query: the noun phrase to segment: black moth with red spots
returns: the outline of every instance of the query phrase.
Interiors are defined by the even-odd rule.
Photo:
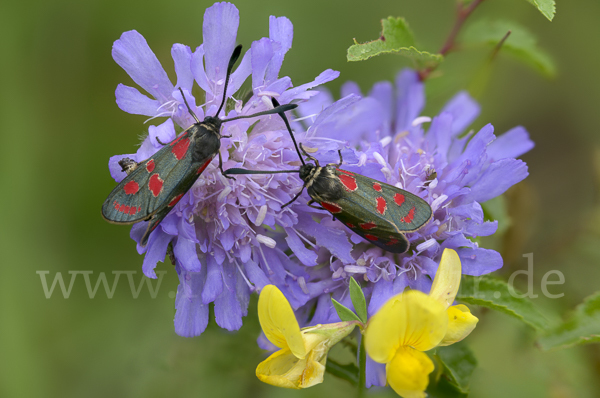
[[[307,204],[312,207],[326,210],[353,231],[371,243],[387,251],[394,253],[405,253],[409,247],[409,242],[404,234],[416,231],[425,225],[432,218],[432,209],[426,201],[411,193],[396,187],[359,174],[340,169],[343,160],[340,151],[340,163],[320,166],[316,158],[310,156],[300,144],[300,150],[316,164],[305,163],[297,146],[297,149],[303,164],[299,170],[284,170],[259,172],[242,169],[228,169],[224,174],[263,174],[297,172],[304,182],[303,189],[289,202],[281,207],[287,206],[297,199],[305,187],[311,199]],[[280,113],[292,137],[295,142],[289,123],[284,114]],[[278,105],[274,99],[274,105]]]
[[[139,244],[146,246],[150,234],[191,187],[217,154],[219,157],[219,167],[222,171],[222,162],[220,154],[221,124],[233,120],[283,112],[298,106],[290,104],[251,115],[222,119],[218,117],[225,103],[228,83],[232,68],[241,53],[241,44],[235,48],[229,62],[225,82],[222,102],[215,116],[207,116],[201,123],[188,105],[182,90],[180,90],[188,110],[196,122],[170,143],[166,144],[150,158],[138,163],[128,158],[122,159],[119,164],[127,175],[109,195],[102,207],[102,215],[109,222],[119,224],[131,224],[142,221],[148,221],[148,226]]]

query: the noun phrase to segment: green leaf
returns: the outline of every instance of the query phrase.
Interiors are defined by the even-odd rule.
[[[437,355],[444,367],[444,374],[450,383],[463,393],[469,393],[469,383],[472,374],[477,365],[477,361],[469,347],[463,343],[457,343],[452,345],[444,347],[440,347],[437,351]]]
[[[438,380],[431,382],[428,386],[426,392],[428,398],[467,398],[468,394],[462,392],[457,389],[456,386],[452,385],[446,378],[443,377]]]
[[[535,6],[548,20],[552,21],[555,14],[555,0],[526,0],[531,4]]]
[[[411,59],[416,69],[421,69],[432,68],[436,66],[443,60],[443,56],[422,51],[414,47],[414,36],[407,23],[403,18],[388,17],[382,20],[382,33],[380,38],[376,40],[362,44],[354,40],[355,44],[349,47],[347,53],[347,57],[348,61],[362,61],[377,55],[388,53],[396,53]]]
[[[559,349],[596,342],[600,342],[600,291],[590,296],[577,306],[574,312],[568,320],[549,332],[539,339],[539,343],[544,350]]]
[[[367,322],[367,313],[366,300],[363,292],[360,286],[352,276],[350,279],[350,296],[356,313],[362,322],[365,323]]]
[[[338,363],[328,358],[326,365],[326,371],[331,374],[337,377],[347,381],[354,386],[358,386],[358,368],[355,364],[351,363],[344,365]]]
[[[496,46],[504,37],[509,30],[511,33],[502,45],[500,52],[507,53],[531,67],[546,77],[552,77],[556,75],[556,68],[552,59],[545,51],[538,47],[536,38],[525,28],[513,22],[505,21],[497,21],[479,20],[463,32],[462,39],[462,43],[468,45],[479,45],[484,44]]]
[[[353,321],[358,320],[356,321],[362,322],[358,316],[351,310],[343,305],[332,298],[332,302],[340,319],[345,322],[348,321]]]
[[[477,277],[467,276],[463,276],[459,292],[456,298],[457,300],[465,303],[478,305],[499,311],[520,320],[526,324],[537,330],[544,330],[548,325],[548,321],[539,311],[528,298],[524,297],[505,282],[488,276],[481,276]]]

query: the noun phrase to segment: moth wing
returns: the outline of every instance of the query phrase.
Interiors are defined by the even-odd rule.
[[[404,234],[415,231],[428,222],[432,215],[431,209],[427,202],[415,195],[398,188],[361,175],[342,170],[336,168],[336,175],[343,186],[346,194],[340,199],[334,203],[322,203],[322,206],[328,210],[337,218],[356,233],[373,244],[387,251],[395,253],[405,253],[408,249],[409,243]]]
[[[191,167],[191,156],[190,133],[186,131],[171,143],[165,146],[148,159],[138,163],[137,167],[122,181],[114,188],[105,201],[102,207],[102,215],[109,222],[120,224],[130,224],[145,220],[152,216],[163,206],[173,199],[177,187],[183,182],[176,177],[185,174]]]

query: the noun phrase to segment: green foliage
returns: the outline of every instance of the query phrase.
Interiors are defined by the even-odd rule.
[[[469,347],[463,343],[457,343],[452,345],[444,347],[440,347],[437,351],[436,355],[443,365],[444,369],[443,374],[453,386],[457,388],[461,393],[469,393],[469,383],[472,374],[477,365],[477,361]]]
[[[420,70],[428,68],[433,68],[443,60],[443,56],[422,51],[414,47],[414,36],[407,23],[403,18],[388,17],[382,20],[382,33],[380,38],[376,40],[362,44],[354,40],[355,44],[349,47],[347,53],[347,61],[362,61],[377,55],[388,53],[395,53],[407,57],[412,61],[415,68]]]
[[[360,318],[351,310],[343,305],[332,298],[332,302],[337,313],[341,320],[342,321],[346,322],[347,321],[358,321],[362,322]]]
[[[539,339],[539,343],[544,350],[568,348],[568,347],[596,342],[600,342],[600,291],[586,298],[576,309],[568,320],[547,333]]]
[[[526,0],[531,4],[535,6],[548,20],[552,21],[556,11],[555,6],[555,0]]]
[[[354,278],[350,278],[350,286],[349,288],[350,292],[350,296],[356,313],[362,322],[365,323],[367,322],[367,313],[366,300],[363,292],[360,286]]]
[[[484,214],[486,221],[498,221],[498,230],[496,231],[496,235],[501,236],[505,233],[512,224],[508,211],[507,206],[506,199],[504,195],[500,195],[481,204]]]
[[[556,68],[554,62],[546,52],[538,47],[536,38],[525,28],[511,21],[497,21],[479,20],[463,32],[462,39],[463,44],[470,45],[479,45],[484,44],[496,46],[510,30],[511,34],[502,45],[501,51],[508,53],[520,61],[528,65],[546,77],[552,77],[556,75]]]
[[[488,276],[473,277],[471,276],[463,276],[459,292],[456,298],[459,301],[471,304],[479,305],[499,311],[518,319],[537,330],[543,330],[548,327],[548,322],[545,318],[533,304],[529,299],[523,297],[505,282]]]
[[[351,385],[356,386],[358,385],[358,375],[359,371],[357,366],[353,363],[343,365],[331,359],[328,359],[326,365],[326,371],[331,374],[341,379],[348,381]]]

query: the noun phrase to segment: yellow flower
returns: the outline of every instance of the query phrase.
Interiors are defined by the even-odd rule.
[[[281,387],[299,389],[313,386],[322,382],[328,352],[330,348],[351,332],[358,323],[356,321],[322,325],[300,329],[291,306],[285,297],[275,285],[268,285],[263,288],[259,298],[258,309],[259,320],[264,333],[271,343],[281,348],[257,366],[256,375],[262,382]]]
[[[397,394],[405,398],[421,398],[426,396],[425,391],[429,381],[429,374],[435,369],[432,361],[424,352],[438,346],[450,345],[463,339],[474,329],[478,320],[465,305],[451,306],[458,291],[461,275],[461,264],[457,253],[450,249],[445,249],[429,295],[416,290],[411,290],[392,297],[381,308],[370,320],[365,332],[365,347],[368,354],[375,362],[386,363],[387,381]]]

